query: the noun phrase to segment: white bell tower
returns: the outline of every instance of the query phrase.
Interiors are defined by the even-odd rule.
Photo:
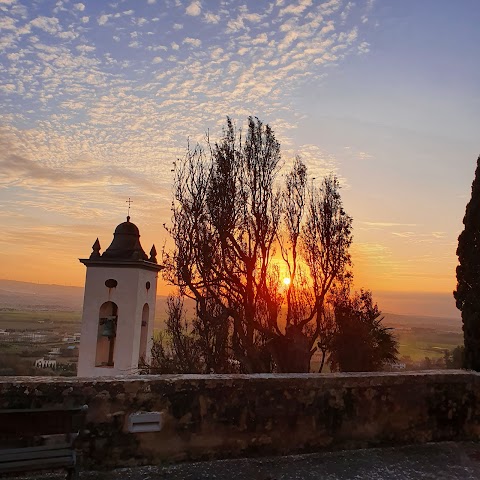
[[[100,244],[97,238],[89,259],[79,259],[87,268],[85,286],[81,334],[77,375],[83,377],[125,375],[138,373],[139,364],[143,361],[149,362],[154,323],[158,271],[163,267],[157,264],[155,247],[153,245],[148,258],[141,245],[139,230],[130,220],[129,215],[126,221],[117,226],[112,243],[104,253],[100,254]]]

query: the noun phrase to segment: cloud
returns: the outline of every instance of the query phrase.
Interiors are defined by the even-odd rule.
[[[38,28],[50,34],[54,35],[59,32],[60,28],[59,25],[59,21],[56,17],[51,17],[39,16],[30,22],[31,26]]]
[[[205,22],[208,23],[214,24],[218,24],[220,20],[220,16],[211,12],[206,12],[203,18]]]
[[[363,221],[362,224],[369,226],[382,228],[383,227],[389,228],[390,227],[404,226],[413,227],[418,226],[415,224],[406,223],[386,222],[375,222]]]
[[[80,11],[84,11],[85,9],[85,5],[82,3],[77,3],[73,5],[76,10]]]
[[[320,5],[320,10],[324,15],[331,14],[340,8],[342,3],[342,0],[330,0]]]
[[[257,45],[264,44],[268,42],[268,37],[267,33],[263,32],[265,33],[260,34],[256,37],[252,39],[251,43],[253,44],[251,45]]]
[[[108,15],[104,14],[97,18],[97,23],[102,26],[106,24],[111,16],[112,15]]]
[[[213,60],[217,60],[221,58],[224,52],[225,51],[221,48],[220,47],[213,49],[211,52],[211,57]]]
[[[381,272],[388,277],[404,272],[407,268],[404,263],[395,259],[391,249],[388,246],[381,243],[367,242],[357,242],[353,244],[352,251],[355,265],[357,265],[362,269],[365,265],[374,270],[376,275]]]
[[[183,40],[182,44],[187,44],[195,47],[199,47],[201,44],[202,43],[200,39],[190,38],[192,37],[187,37]]]
[[[47,187],[54,191],[60,186],[65,192],[69,189],[75,189],[86,186],[92,187],[96,185],[99,186],[129,184],[133,182],[140,184],[147,191],[154,193],[157,188],[154,183],[142,174],[124,167],[99,164],[87,155],[77,157],[76,161],[70,165],[57,166],[49,165],[46,161],[30,158],[14,151],[20,148],[16,141],[9,140],[8,136],[0,130],[0,144],[3,152],[13,152],[0,155],[0,178],[3,185],[14,185],[32,188]]]
[[[0,18],[0,29],[7,30],[14,30],[18,27],[16,27],[17,20],[11,17],[2,17],[4,18]]]
[[[84,45],[79,45],[75,48],[79,51],[84,53],[89,52],[95,51],[96,48],[94,46]]]
[[[369,52],[370,50],[370,44],[367,42],[361,42],[358,47],[358,50],[359,54],[365,54]]]
[[[342,23],[346,23],[345,22],[354,6],[356,5],[354,4],[356,3],[349,1],[342,12],[341,12],[340,16]]]
[[[261,22],[262,18],[261,14],[255,13],[249,13],[244,7],[237,17],[230,19],[227,23],[227,27],[226,32],[237,32],[241,30],[245,30],[249,31],[249,27],[245,22],[252,23],[257,23]]]
[[[306,9],[312,5],[312,0],[300,0],[295,4],[291,4],[281,10],[279,14],[280,17],[287,15],[299,15],[303,13]]]
[[[290,47],[294,41],[295,42],[298,38],[298,33],[294,31],[291,31],[287,32],[283,39],[279,44],[279,50],[282,51]]]
[[[358,158],[361,160],[369,160],[373,159],[373,156],[370,154],[366,152],[361,151],[359,152],[358,153]]]
[[[342,43],[346,43],[348,45],[352,44],[357,38],[358,36],[358,29],[359,28],[355,27],[348,32],[342,32],[339,34],[338,41]]]
[[[392,232],[392,235],[404,238],[408,238],[415,237],[416,235],[416,233],[409,231],[405,232]]]
[[[192,16],[196,16],[200,15],[201,11],[201,5],[200,1],[196,0],[197,1],[192,1],[188,7],[186,9],[186,14]]]
[[[445,238],[445,232],[435,232],[421,233],[409,231],[402,232],[392,232],[392,235],[396,237],[407,239],[409,240],[409,243],[432,243],[437,242]]]
[[[0,177],[7,183],[21,184],[25,181],[39,182],[43,183],[44,181],[62,183],[69,181],[79,180],[82,176],[78,174],[66,174],[63,169],[54,169],[46,166],[27,158],[14,154],[10,154],[1,157],[0,162],[1,170]],[[84,175],[86,181],[87,179]]]

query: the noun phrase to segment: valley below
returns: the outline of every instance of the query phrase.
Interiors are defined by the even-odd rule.
[[[0,375],[18,374],[33,375],[74,375],[76,370],[81,320],[81,313],[83,298],[83,288],[79,287],[37,284],[4,280],[0,280]],[[449,308],[445,308],[447,315],[432,315],[391,313],[385,310],[383,324],[393,329],[399,343],[399,369],[445,368],[445,352],[463,344],[462,324],[459,313]],[[157,296],[155,329],[157,332],[163,330],[166,317],[166,296]],[[34,366],[38,359],[55,359],[55,368],[38,368]],[[316,366],[319,362],[319,355],[315,354],[312,363],[312,371],[316,371]],[[445,297],[443,301],[446,306],[449,299]],[[416,303],[421,305],[421,301],[417,298]],[[427,302],[431,303],[432,299],[428,297]]]

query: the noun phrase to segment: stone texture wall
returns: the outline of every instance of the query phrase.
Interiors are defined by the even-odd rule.
[[[89,468],[150,464],[188,460],[310,452],[325,449],[355,448],[446,440],[478,440],[480,436],[480,377],[477,373],[458,371],[433,371],[429,372],[361,374],[207,375],[144,376],[88,379],[76,378],[0,377],[0,408],[28,408],[88,405],[87,431],[80,443],[86,464]],[[129,414],[142,411],[162,411],[164,422],[161,432],[129,433],[127,427]]]

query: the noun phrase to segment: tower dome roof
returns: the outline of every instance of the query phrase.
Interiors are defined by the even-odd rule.
[[[127,221],[120,224],[115,229],[113,241],[101,256],[103,259],[117,259],[140,260],[149,260],[140,243],[140,235],[138,227],[130,221],[130,217],[127,215]]]
[[[135,235],[139,236],[140,235],[138,227],[134,224],[135,223],[130,222],[130,217],[127,217],[127,221],[120,224],[116,227],[114,234]]]

